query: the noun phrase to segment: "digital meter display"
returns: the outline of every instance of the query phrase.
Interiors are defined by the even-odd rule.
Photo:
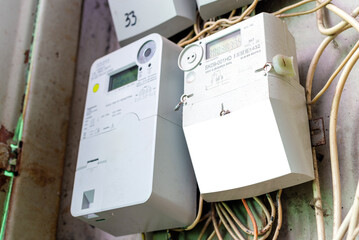
[[[241,46],[241,38],[240,29],[236,31],[231,33],[206,44],[206,59],[209,59],[217,56],[221,54],[229,51],[233,49],[237,48]]]
[[[137,81],[138,67],[137,65],[134,66],[129,68],[123,71],[117,73],[111,76],[110,75],[109,87],[108,91],[110,91],[121,87],[132,82]]]

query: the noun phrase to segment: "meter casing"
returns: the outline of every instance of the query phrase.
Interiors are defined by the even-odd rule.
[[[151,33],[158,33],[165,37],[170,37],[190,26],[193,25],[196,19],[196,4],[194,0],[150,0],[152,1],[144,0],[109,0],[109,4],[112,17],[116,32],[117,38],[121,46],[123,46]]]
[[[202,19],[207,20],[212,17],[216,17],[231,11],[238,8],[251,4],[254,1],[250,0],[196,0],[199,12]]]
[[[115,236],[187,226],[194,220],[196,210],[196,183],[181,124],[181,113],[174,112],[173,108],[183,92],[183,73],[176,65],[181,48],[157,34],[152,34],[93,62],[91,68],[75,177],[71,209],[72,215]],[[136,80],[131,79],[137,67]],[[120,76],[118,79],[110,76]],[[110,82],[116,80],[116,85]]]
[[[180,54],[179,65],[185,72],[184,85],[185,93],[188,97],[183,107],[183,127],[200,191],[204,199],[209,202],[230,200],[251,197],[312,180],[313,176],[312,156],[304,89],[299,83],[298,74],[293,77],[277,75],[273,70],[267,73],[263,68],[266,63],[271,62],[273,57],[278,54],[294,57],[294,65],[297,73],[295,42],[283,21],[269,14],[263,13],[198,41],[186,47]]]

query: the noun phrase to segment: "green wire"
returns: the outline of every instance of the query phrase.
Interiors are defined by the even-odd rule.
[[[14,144],[12,144],[10,145],[13,152],[14,151],[19,147],[19,144],[21,140],[23,132],[23,115],[21,114],[18,120],[14,135],[13,140]]]
[[[6,171],[4,173],[5,176],[10,177],[9,188],[6,197],[4,207],[4,213],[2,218],[0,234],[0,239],[3,240],[5,235],[5,232],[6,222],[8,214],[10,199],[13,184],[14,174],[14,173]]]
[[[13,185],[14,177],[14,172],[5,171],[3,174],[8,177],[10,177],[9,186],[4,205],[4,212],[2,218],[0,233],[0,240],[4,240],[5,235],[6,223],[9,209],[10,199]],[[39,8],[41,0],[37,0],[37,6],[35,11],[36,15],[35,21],[33,26],[34,26],[32,34],[33,38],[30,47],[29,59],[30,59],[26,69],[26,76],[25,78],[26,82],[25,91],[25,95],[27,94],[29,86],[29,82],[31,75],[30,68],[31,70],[31,64],[32,54],[34,46],[34,40],[36,37],[37,28],[39,19]],[[21,114],[18,120],[13,138],[13,142],[10,146],[13,153],[19,148],[20,142],[22,138],[23,132],[23,125],[24,121],[23,118],[23,114]],[[26,102],[24,101],[23,105],[26,106]]]

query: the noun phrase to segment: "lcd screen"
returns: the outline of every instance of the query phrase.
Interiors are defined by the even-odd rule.
[[[240,30],[236,30],[238,31],[233,32],[215,40],[210,42],[206,44],[206,59],[209,59],[217,56],[224,53],[241,46],[241,37]]]
[[[138,70],[138,66],[136,65],[134,66],[110,76],[109,87],[108,91],[110,91],[121,87],[132,82],[136,81],[137,79]]]

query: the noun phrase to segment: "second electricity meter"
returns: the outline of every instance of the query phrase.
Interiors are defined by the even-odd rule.
[[[183,127],[200,191],[204,199],[209,202],[230,200],[251,197],[312,180],[314,176],[313,169],[311,147],[304,89],[299,83],[296,56],[295,41],[283,21],[269,14],[262,13],[189,45],[181,52],[178,62],[180,68],[185,71],[184,84],[184,94],[181,98],[183,109]]]

